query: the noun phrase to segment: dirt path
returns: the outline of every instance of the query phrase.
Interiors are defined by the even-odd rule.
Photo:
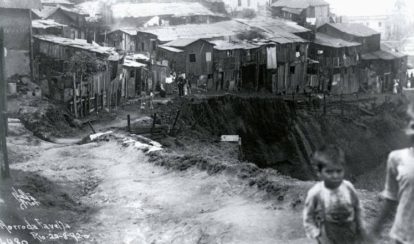
[[[212,175],[193,169],[182,172],[169,171],[164,168],[148,163],[146,154],[131,146],[127,147],[115,141],[93,143],[82,145],[52,144],[37,141],[29,143],[31,136],[25,134],[21,127],[19,136],[9,137],[9,146],[14,152],[15,159],[19,159],[18,155],[25,155],[10,166],[14,172],[35,174],[48,183],[49,195],[57,194],[67,196],[57,198],[50,204],[51,199],[44,192],[32,190],[31,194],[42,203],[42,208],[32,210],[32,215],[50,219],[57,218],[72,226],[72,231],[90,235],[88,239],[83,239],[78,243],[105,243],[110,244],[129,243],[134,244],[149,243],[175,243],[179,244],[194,243],[310,243],[304,237],[301,222],[301,210],[296,210],[265,200],[262,192],[231,176],[222,174]],[[64,241],[58,241],[48,243],[69,243]],[[29,191],[30,187],[19,184]],[[75,208],[72,204],[80,206]]]
[[[272,199],[261,190],[248,186],[247,182],[228,174],[222,173],[210,175],[195,168],[179,171],[169,170],[151,163],[144,150],[136,149],[147,145],[131,141],[123,141],[119,139],[104,140],[82,145],[72,145],[73,139],[65,139],[57,143],[50,143],[39,140],[32,135],[20,124],[14,123],[10,128],[10,136],[8,142],[13,181],[11,186],[29,193],[40,202],[40,206],[26,210],[23,215],[33,224],[36,218],[45,223],[52,223],[57,220],[69,225],[71,233],[78,233],[83,236],[77,243],[134,244],[161,244],[165,243],[186,244],[221,244],[255,244],[276,243],[307,244],[311,241],[305,238],[301,216],[302,204],[293,209],[289,201],[280,201]],[[370,220],[375,213],[375,200],[370,192],[361,192],[362,199]],[[61,238],[57,240],[46,240],[41,243],[76,243]],[[297,187],[303,189],[305,183],[297,181]]]

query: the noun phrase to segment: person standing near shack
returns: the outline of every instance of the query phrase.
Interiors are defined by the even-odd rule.
[[[408,128],[404,131],[409,140],[411,146],[403,149],[393,151],[389,153],[387,161],[385,188],[381,195],[383,199],[382,207],[380,211],[380,214],[373,226],[371,234],[373,238],[378,237],[387,218],[396,210],[396,212],[392,228],[390,232],[390,236],[394,241],[395,244],[414,244],[414,160],[414,105],[412,102],[408,107],[407,114],[410,120],[408,124]]]
[[[184,83],[183,79],[182,74],[180,74],[178,75],[177,84],[180,98],[182,95],[183,97],[183,87]]]

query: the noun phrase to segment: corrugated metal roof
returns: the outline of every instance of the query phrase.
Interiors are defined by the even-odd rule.
[[[281,44],[287,43],[302,42],[307,42],[306,40],[294,34],[294,33],[298,33],[309,32],[310,30],[300,26],[293,22],[280,19],[259,17],[254,19],[248,20],[239,20],[239,21],[248,25],[254,28],[258,28],[262,30],[268,39]]]
[[[44,4],[59,4],[74,5],[74,3],[68,0],[41,0],[41,3]]]
[[[145,54],[140,53],[136,53],[128,56],[130,57],[130,58],[134,60],[138,59],[141,60],[149,61],[150,60],[149,56],[148,56]]]
[[[42,19],[32,20],[32,28],[42,29],[53,28],[60,27],[64,27],[68,25],[61,24],[54,21],[56,20],[50,19],[46,19],[48,20]]]
[[[33,9],[32,12],[38,16],[43,19],[47,19],[57,11],[60,9],[60,10],[71,13],[81,15],[88,15],[80,9],[76,8],[70,8],[62,6],[45,6],[41,8],[43,9]]]
[[[232,42],[221,40],[215,40],[211,41],[208,41],[214,45],[214,49],[219,50],[228,50],[243,49],[247,50],[248,49],[253,49],[258,48],[258,45],[250,44],[252,43],[242,42]]]
[[[157,36],[157,37],[161,42],[165,42],[172,41],[178,39],[188,38],[195,39],[205,39],[223,37],[234,36],[240,33],[247,31],[251,29],[250,27],[242,23],[235,21],[224,21],[208,24],[192,24],[186,25],[166,26],[162,26],[142,28],[138,28],[138,31],[145,33],[150,33]]]
[[[168,46],[161,45],[157,46],[162,49],[163,49],[173,52],[180,53],[184,52],[183,50],[176,48]]]
[[[0,0],[0,8],[22,9],[40,9],[42,6],[40,0]]]
[[[133,36],[137,35],[137,29],[135,28],[118,28],[120,29],[115,29],[107,33],[108,34],[110,34],[118,31],[123,32],[129,35]]]
[[[275,42],[280,44],[293,43],[304,43],[308,42],[308,41],[300,37],[290,33],[286,32],[277,32],[270,35],[269,34],[268,39]]]
[[[34,35],[33,37],[40,40],[50,42],[55,44],[77,48],[97,53],[111,55],[115,55],[116,53],[114,49],[115,48],[101,46],[95,43],[92,44],[83,39],[73,39],[60,37],[52,35]]]
[[[58,8],[59,7],[45,6],[41,8],[43,9],[33,9],[32,12],[42,19],[46,19],[54,13],[55,13]]]
[[[181,16],[211,15],[212,16],[217,15],[205,7],[201,4],[196,2],[172,2],[168,3],[119,3],[111,6],[112,13],[114,18],[123,18],[132,17],[137,18],[141,17],[162,16],[164,15]]]
[[[127,67],[134,68],[146,67],[147,65],[136,61],[125,59],[124,60],[123,66]]]
[[[178,47],[185,47],[201,39],[187,38],[183,38],[181,39],[177,39],[172,41],[165,44],[164,44],[165,46]]]
[[[287,32],[293,33],[297,33],[310,32],[311,30],[301,26],[294,22],[279,18],[278,18],[256,17],[258,18],[250,19],[238,19],[236,20],[240,22],[255,28],[265,28],[271,31],[274,27],[275,31],[278,31],[283,30]]]
[[[299,8],[295,8],[283,7],[282,10],[286,12],[291,13],[298,15],[300,15],[302,13],[303,9]]]
[[[315,43],[319,45],[337,48],[346,47],[356,46],[360,46],[362,44],[355,42],[351,42],[337,38],[321,33],[316,33],[314,43]]]
[[[330,23],[325,25],[329,25],[338,30],[345,33],[356,36],[362,37],[366,37],[378,34],[380,34],[380,33],[362,24],[356,23]]]
[[[389,60],[398,59],[403,57],[407,55],[405,55],[400,53],[390,51],[380,50],[379,51],[363,54],[361,56],[362,59],[365,60],[379,60],[377,59],[384,60]]]
[[[286,7],[291,8],[304,9],[309,7],[310,6],[318,6],[329,5],[329,3],[323,0],[279,0],[272,4],[272,7]]]

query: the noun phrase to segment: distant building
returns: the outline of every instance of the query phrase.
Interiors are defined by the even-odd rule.
[[[326,34],[330,36],[345,40],[351,42],[357,42],[362,44],[361,52],[364,53],[374,52],[380,50],[380,33],[366,26],[361,24],[343,23],[337,23],[333,24],[324,24],[318,28],[318,32]]]
[[[213,12],[199,2],[148,2],[144,3],[120,3],[114,4],[110,7],[109,16],[112,26],[117,27],[137,27],[160,26],[190,24],[211,23],[216,21],[226,19],[224,15]]]
[[[63,7],[62,5],[57,7],[44,7],[40,10],[33,10],[33,15],[35,19],[49,19],[53,20],[58,23],[67,26],[63,28],[63,36],[67,38],[71,38],[73,39],[77,38],[82,39],[86,39],[86,33],[87,27],[86,20],[87,14],[80,11],[79,9]]]
[[[303,26],[319,26],[329,22],[329,18],[330,14],[329,9],[329,3],[323,0],[276,0],[271,6],[273,15],[282,18],[288,19],[293,21]]]
[[[32,22],[30,9],[37,9],[41,7],[40,0],[7,0],[5,1],[0,1],[0,28],[4,28],[5,41],[5,47],[7,51],[7,55],[5,59],[5,65],[6,79],[16,74],[21,75],[31,75],[31,57],[32,51],[31,42]]]
[[[400,86],[406,82],[407,60],[407,56],[401,53],[386,49],[381,43],[380,33],[362,24],[340,23],[334,24],[326,24],[318,28],[318,31],[324,34],[351,42],[356,42],[361,44],[360,68],[366,73],[361,75],[360,83],[363,89],[382,93],[391,92],[396,82]]]
[[[118,50],[121,50],[127,52],[135,52],[137,48],[136,47],[136,42],[137,30],[132,28],[119,28],[121,29],[114,30],[109,32],[105,34],[105,41],[104,41],[107,46],[114,47]]]
[[[270,5],[270,0],[223,0],[227,12],[231,13],[244,10],[246,9],[250,9],[256,11],[265,8]]]
[[[391,21],[391,16],[389,15],[374,15],[370,16],[344,16],[340,18],[340,22],[347,23],[355,23],[364,25],[380,33],[382,39],[387,39],[390,37],[392,28],[390,21]]]
[[[37,19],[32,21],[32,27],[34,36],[35,35],[44,35],[48,34],[52,35],[61,36],[63,37],[64,30],[63,29],[68,26],[56,22],[52,19]]]
[[[292,21],[280,18],[262,17],[258,17],[251,19],[239,19],[238,21],[245,24],[254,29],[260,30],[261,32],[265,33],[269,36],[277,35],[279,33],[283,33],[287,32],[303,38],[310,41],[314,39],[314,34],[312,30],[306,28]]]

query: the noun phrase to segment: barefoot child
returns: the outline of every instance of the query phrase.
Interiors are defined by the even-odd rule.
[[[359,200],[352,184],[348,181],[344,180],[344,172],[345,156],[343,151],[335,145],[327,145],[314,153],[313,162],[317,169],[318,174],[322,181],[315,184],[308,192],[303,213],[305,230],[308,237],[315,240],[320,244],[347,244],[362,243],[363,229],[361,218],[361,212]]]

